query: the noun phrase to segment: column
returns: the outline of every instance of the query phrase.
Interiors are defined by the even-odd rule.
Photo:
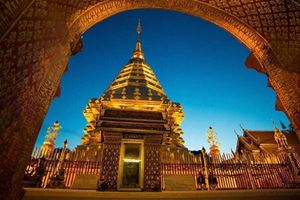
[[[107,186],[107,190],[111,190],[113,191],[117,190],[118,171],[120,154],[120,150],[122,137],[122,133],[116,132],[104,132],[103,137],[104,135],[104,146],[102,162],[102,170],[101,179],[105,179]]]
[[[144,190],[147,191],[161,191],[161,169],[160,151],[162,140],[162,135],[145,135],[144,138]]]

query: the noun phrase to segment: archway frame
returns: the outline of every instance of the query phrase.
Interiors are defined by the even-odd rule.
[[[0,183],[0,193],[7,195],[7,199],[17,198],[22,194],[15,191],[20,191],[23,172],[29,157],[39,129],[53,97],[59,95],[59,86],[61,77],[67,68],[68,58],[77,51],[81,35],[93,25],[113,15],[123,11],[137,9],[163,9],[176,11],[199,17],[217,25],[230,33],[248,48],[257,61],[256,67],[268,76],[270,84],[274,89],[285,112],[297,130],[300,126],[300,82],[299,74],[286,70],[277,58],[269,42],[254,29],[233,15],[204,1],[196,0],[116,0],[93,1],[83,8],[76,8],[66,13],[61,12],[66,10],[50,0],[27,1],[29,2],[19,16],[12,24],[0,41],[1,48],[17,53],[18,57],[3,51],[0,52],[0,58],[1,69],[8,70],[5,74],[0,76],[0,80],[7,83],[9,87],[15,86],[21,90],[19,91],[1,85],[2,97],[10,96],[1,101],[6,109],[1,114],[1,124],[2,140],[0,144],[1,148],[0,159],[6,161],[1,163],[2,170],[0,174],[4,181]],[[46,42],[39,46],[37,41],[29,41],[25,39],[30,30],[30,23],[23,22],[33,17],[40,21],[45,20],[47,24],[43,26],[50,33],[44,33],[40,39]],[[10,79],[14,74],[11,69],[21,70],[25,75],[24,79]],[[37,47],[37,51],[26,52],[26,47],[31,46]],[[21,25],[25,27],[24,36],[20,32]],[[26,63],[27,54],[31,54],[31,60]],[[34,30],[33,35],[39,40],[39,34]],[[31,72],[26,72],[26,67],[30,67]],[[13,59],[17,59],[15,63],[8,63]],[[16,100],[11,106],[10,103],[11,99]],[[47,15],[54,12],[53,16]],[[16,46],[11,46],[12,42]]]

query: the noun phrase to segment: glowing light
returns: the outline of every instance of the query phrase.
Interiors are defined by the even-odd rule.
[[[142,160],[136,159],[130,159],[124,158],[123,161],[127,163],[128,162],[134,163],[138,163]]]

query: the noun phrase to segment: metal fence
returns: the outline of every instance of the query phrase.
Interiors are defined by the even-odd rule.
[[[297,183],[289,165],[287,164],[235,164],[228,163],[224,164],[211,164],[207,165],[206,169],[209,175],[216,177],[217,181],[216,189],[222,190],[231,189],[259,189],[282,188],[293,188],[297,187]],[[200,174],[204,174],[205,178],[205,169],[203,165],[197,164],[174,164],[162,163],[161,168],[162,180],[165,175],[191,175],[195,177],[196,180]],[[201,189],[200,183],[196,184],[197,189]]]
[[[51,152],[45,152],[40,148],[35,148],[32,154],[32,157],[30,162],[26,169],[25,175],[32,172],[32,175],[35,175],[37,167],[42,156],[45,158],[44,165],[44,169],[39,187],[46,188],[51,178],[55,176],[58,171],[58,167],[64,171],[64,176],[63,174],[65,188],[71,188],[74,182],[76,175],[86,174],[95,175],[100,175],[102,167],[101,161],[80,161],[76,160],[77,152],[69,152],[64,155],[62,155],[62,149],[57,149]],[[29,180],[24,181],[26,185],[33,185],[35,184],[29,181],[37,181],[29,178]],[[62,156],[63,161],[59,167],[59,161]]]
[[[283,156],[273,155],[261,155],[258,157],[239,157],[234,154],[224,154],[217,158],[212,158],[206,155],[201,154],[194,157],[194,155],[184,153],[182,157],[178,151],[177,155],[169,156],[173,159],[169,159],[167,154],[162,154],[161,173],[161,180],[164,184],[164,175],[192,175],[196,181],[200,174],[206,179],[205,188],[208,189],[209,185],[208,179],[213,176],[216,181],[215,188],[219,190],[234,189],[256,189],[279,188],[295,188],[299,186],[299,182],[297,182],[295,174],[295,168],[299,169],[299,162],[292,162],[288,155]],[[63,152],[63,149],[57,149],[51,152],[45,152],[40,148],[36,148],[32,154],[32,158],[25,172],[30,175],[28,179],[24,180],[24,185],[35,187],[47,187],[51,178],[55,176],[58,172],[58,168],[63,169],[64,173],[62,177],[65,188],[72,188],[76,175],[82,174],[97,175],[101,176],[102,164],[100,160],[92,161],[83,161],[77,160],[79,152]],[[37,169],[42,156],[46,158],[43,164],[44,168],[40,174],[38,185],[31,184],[30,181],[37,181],[37,179],[29,179],[39,173]],[[195,184],[197,189],[203,189],[203,185],[199,181]],[[292,160],[299,160],[299,158],[292,157]]]
[[[207,181],[204,183],[206,190],[209,186],[209,180],[212,176],[216,180],[215,189],[223,190],[230,189],[260,189],[283,188],[294,188],[299,187],[299,182],[295,173],[295,171],[299,170],[299,166],[296,166],[298,162],[292,162],[290,158],[296,158],[293,160],[299,160],[298,156],[290,154],[284,155],[261,154],[255,157],[247,155],[240,156],[233,154],[223,154],[220,156],[212,158],[205,154],[199,154],[200,159],[196,162],[192,163],[182,163],[176,159],[171,162],[161,164],[162,181],[164,184],[164,175],[191,175],[195,177],[195,181],[201,175]],[[196,183],[196,188],[199,189],[203,188],[199,182]]]

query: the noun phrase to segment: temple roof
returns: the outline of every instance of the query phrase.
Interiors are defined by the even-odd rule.
[[[277,144],[274,138],[274,131],[260,131],[248,130],[247,129],[246,134],[251,136],[260,144],[272,144],[277,145]],[[291,132],[285,131],[281,131],[285,136],[287,139],[289,145],[294,145],[298,144],[298,140],[296,134],[293,132],[289,133]]]
[[[161,101],[165,102],[168,101],[167,97],[165,93],[156,76],[150,66],[146,62],[142,48],[140,34],[141,36],[141,25],[139,21],[137,29],[137,40],[135,48],[129,61],[122,69],[117,76],[112,82],[108,88],[101,97],[103,101],[108,101],[114,99],[119,99],[142,100]]]
[[[278,150],[278,146],[274,138],[274,131],[249,130],[244,130],[244,134],[243,136],[239,136],[238,143],[240,142],[244,144],[247,149],[252,151],[255,150],[261,150],[264,152],[269,153],[273,153],[277,151]],[[300,156],[300,145],[295,132],[290,132],[282,130],[281,132],[284,134],[287,140],[289,146],[291,146]]]

